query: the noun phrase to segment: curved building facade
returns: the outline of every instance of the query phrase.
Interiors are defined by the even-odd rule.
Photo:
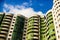
[[[10,26],[13,15],[14,14],[5,14],[5,15],[2,21],[0,28],[0,40],[6,40],[8,33]]]
[[[14,27],[16,20],[17,14],[13,15],[13,17],[11,23],[9,30],[8,35],[6,40],[11,40],[12,39],[12,35],[14,28]]]
[[[52,10],[53,14],[53,18],[55,27],[56,37],[57,40],[60,40],[60,0],[53,0],[53,4],[54,4],[52,9],[53,11]]]
[[[49,10],[46,15],[47,22],[47,26],[48,30],[46,34],[47,40],[56,40],[56,36],[54,24],[52,13],[52,10]]]
[[[40,36],[40,31],[39,33],[40,29],[40,25],[39,27],[40,23],[40,16],[38,15],[34,15],[28,19],[27,28],[27,34],[26,32],[27,36],[26,34],[26,40],[39,40],[40,39],[39,34]]]
[[[46,35],[46,34],[48,30],[46,25],[46,21],[45,17],[40,17],[40,32],[41,36],[40,34],[40,40],[47,40]]]
[[[8,33],[7,40],[18,40],[16,39],[21,40],[22,40],[23,31],[25,18],[23,18],[25,17],[19,14],[14,14],[13,18],[11,22],[10,28]]]

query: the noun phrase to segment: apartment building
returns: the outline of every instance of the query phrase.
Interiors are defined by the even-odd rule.
[[[60,0],[53,0],[53,8],[46,13],[46,14],[42,16],[42,15],[35,14],[28,18],[20,14],[16,14],[6,13],[0,13],[0,40],[60,40],[60,11],[59,13],[60,9]]]
[[[56,35],[56,40],[60,40],[60,0],[53,0],[53,6],[52,10],[53,14],[52,13],[53,17],[54,23]]]
[[[46,23],[47,27],[47,33],[46,34],[47,40],[56,40],[56,36],[54,23],[53,17],[52,13],[53,15],[52,10],[50,10],[46,13],[46,17],[47,25]]]
[[[39,40],[40,39],[39,35],[40,37],[40,16],[35,14],[33,16],[28,19],[27,26],[27,31],[26,36],[26,40]]]
[[[55,29],[54,25],[55,27],[52,14],[52,10],[50,10],[45,14],[47,15],[43,15],[43,16],[35,14],[28,18],[20,14],[16,14],[6,13],[0,13],[0,19],[1,17],[0,22],[0,40],[56,40],[56,36],[55,33],[56,35],[55,30]]]
[[[23,15],[17,14],[5,13],[0,13],[0,40],[22,40],[23,35],[22,37],[23,33],[23,29],[24,27],[25,17]]]
[[[0,40],[6,40],[8,33],[10,26],[13,15],[14,14],[6,14],[2,13],[0,14],[1,18],[0,30]]]

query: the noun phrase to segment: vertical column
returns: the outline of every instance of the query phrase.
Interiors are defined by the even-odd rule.
[[[14,27],[16,20],[17,14],[14,14],[12,19],[11,24],[9,30],[8,35],[6,40],[11,40],[12,39],[12,35],[14,28]]]
[[[25,17],[24,27],[23,36],[22,40],[26,40],[26,35],[27,27],[27,23],[28,19],[26,18]]]

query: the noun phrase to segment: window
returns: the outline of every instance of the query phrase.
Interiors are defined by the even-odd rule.
[[[60,3],[59,1],[58,4]]]
[[[15,19],[12,20],[15,21]]]
[[[55,31],[54,28],[53,31]]]
[[[54,23],[57,24],[57,22]]]
[[[55,27],[58,28],[58,26]]]
[[[10,29],[13,30],[13,28]]]
[[[58,37],[59,38],[60,38],[59,34]]]
[[[55,19],[56,21],[56,18]]]
[[[8,35],[11,36],[11,34]]]
[[[25,40],[25,36],[23,39]]]
[[[60,8],[60,5],[59,6]]]
[[[60,27],[60,24],[59,25]]]
[[[14,26],[13,24],[12,26]]]
[[[55,38],[54,40],[56,40]]]
[[[13,21],[13,23],[14,23],[14,22]]]
[[[60,14],[57,15],[60,16]]]
[[[16,18],[15,16],[14,18]]]
[[[58,7],[57,5],[56,10]]]

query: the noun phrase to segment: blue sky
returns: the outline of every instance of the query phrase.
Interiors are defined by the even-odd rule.
[[[27,8],[32,7],[30,8],[34,8],[32,9],[37,12],[40,11],[44,13],[46,13],[48,10],[52,8],[53,4],[53,0],[0,0],[0,12],[3,12],[4,4],[7,4],[15,6],[18,5],[22,5],[24,3],[25,3],[24,6]]]

